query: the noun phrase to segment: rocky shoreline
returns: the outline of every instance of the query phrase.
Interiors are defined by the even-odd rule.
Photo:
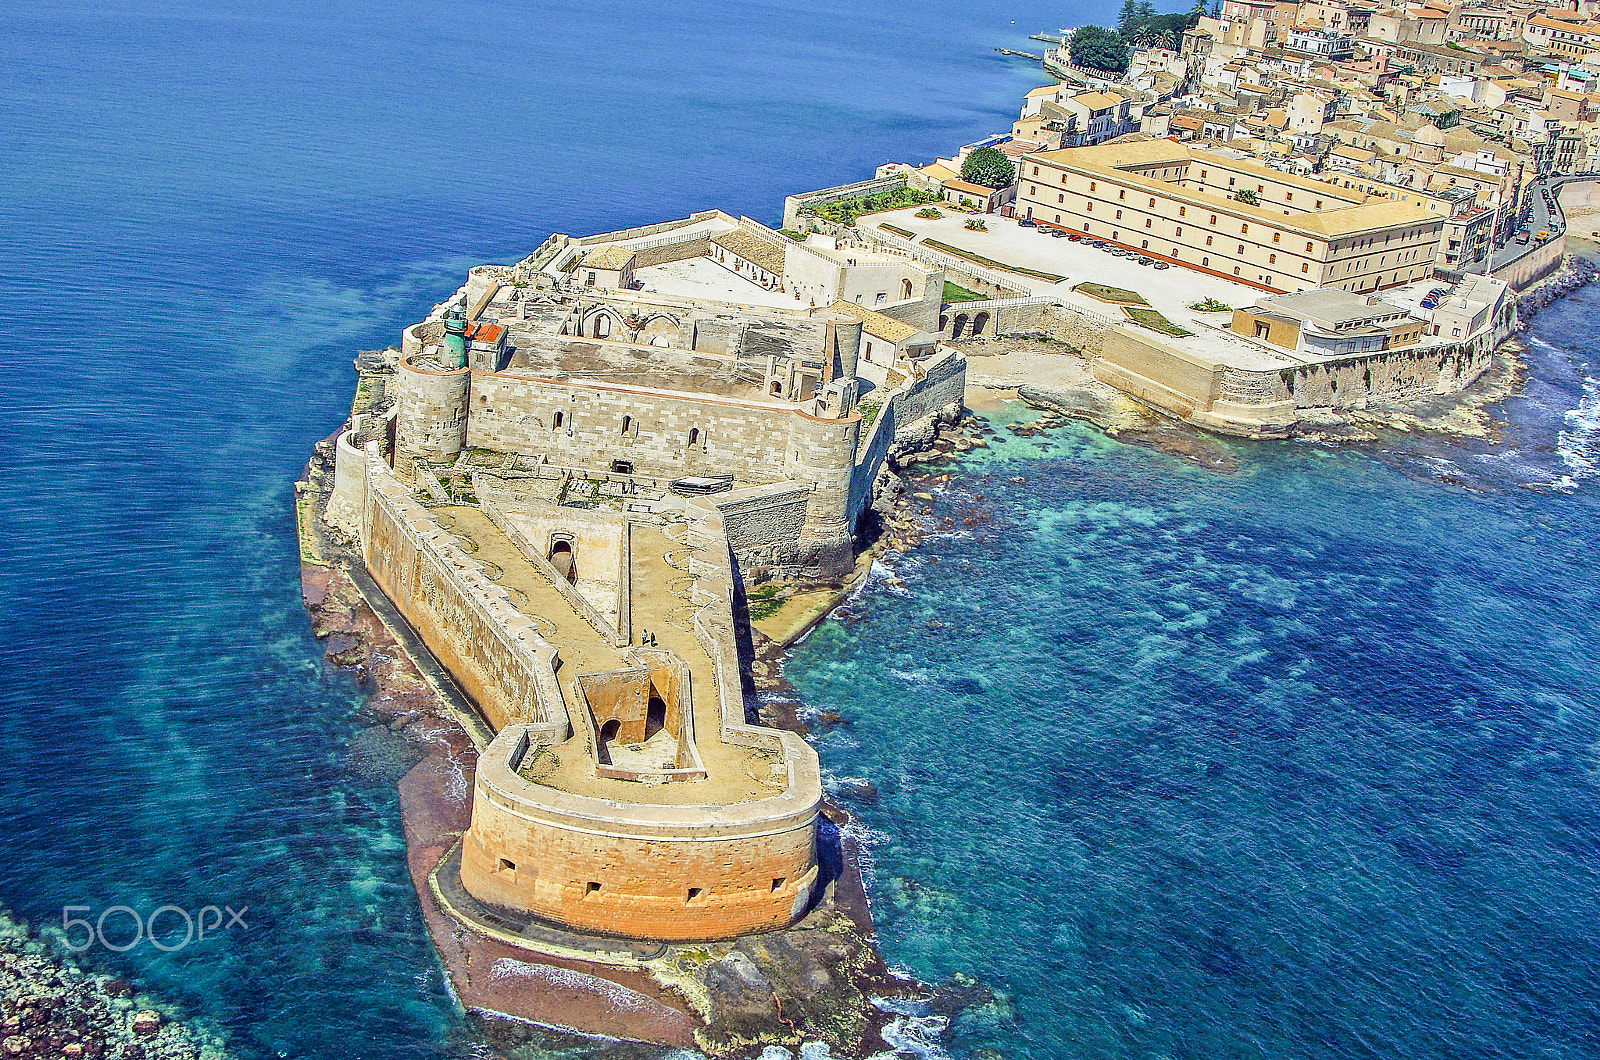
[[[222,1060],[227,1056],[221,1040],[174,1018],[146,998],[136,996],[128,982],[115,976],[87,971],[0,908],[0,1058],[64,1058],[80,1060]]]

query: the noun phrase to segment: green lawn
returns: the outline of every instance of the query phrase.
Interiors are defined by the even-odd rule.
[[[980,265],[1012,272],[1055,283],[1064,280],[1063,276],[1002,263],[976,254],[967,250],[932,239],[924,239],[924,245],[937,249]]]
[[[943,297],[943,302],[949,304],[970,301],[986,300],[987,296],[946,280],[944,284]]]
[[[914,206],[918,206],[937,201],[942,197],[938,194],[903,187],[894,190],[821,204],[801,207],[801,212],[814,215],[841,225],[853,225],[861,215]]]
[[[1176,337],[1184,337],[1194,334],[1172,323],[1156,310],[1148,308],[1136,308],[1124,305],[1124,312],[1136,323],[1161,333]]]
[[[1105,302],[1126,305],[1148,305],[1147,301],[1139,294],[1129,290],[1088,282],[1084,282],[1075,286],[1073,290]]]

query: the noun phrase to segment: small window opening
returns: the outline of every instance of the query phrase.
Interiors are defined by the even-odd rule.
[[[502,871],[516,872],[516,866],[513,862],[505,858],[498,859],[498,868]]]
[[[692,902],[700,898],[703,893],[703,889],[699,887],[689,887],[687,890],[687,900]]]
[[[559,429],[563,427],[564,423],[564,412],[560,411],[556,411],[553,415],[552,423],[554,428]]]
[[[594,881],[588,881],[585,886],[585,895],[587,896],[596,894],[600,892],[602,888],[601,883]]]
[[[786,881],[786,877],[772,878],[771,892],[776,892],[782,889]]]

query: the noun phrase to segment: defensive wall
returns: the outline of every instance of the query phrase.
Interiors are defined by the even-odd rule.
[[[1517,291],[1524,291],[1559,269],[1565,257],[1567,235],[1564,229],[1560,234],[1513,261],[1497,267],[1494,273],[1495,278],[1506,282]]]
[[[358,448],[349,430],[340,437],[338,471],[348,491],[359,489],[362,556],[375,581],[497,731],[477,761],[471,829],[462,841],[462,884],[479,901],[537,916],[577,930],[623,937],[669,940],[719,939],[787,926],[806,910],[817,877],[815,821],[821,797],[816,753],[796,734],[747,725],[733,629],[733,569],[721,514],[712,505],[693,506],[684,542],[693,552],[693,635],[714,670],[691,694],[712,699],[722,742],[752,750],[773,777],[774,794],[744,801],[687,805],[631,803],[559,790],[521,775],[526,759],[573,737],[568,701],[557,678],[561,648],[549,642],[388,467],[376,446]],[[679,711],[690,693],[687,674],[642,651],[640,665],[674,675]],[[700,767],[692,748],[681,760],[691,775]],[[678,722],[692,735],[692,720]]]
[[[941,332],[951,339],[1010,336],[1047,337],[1076,349],[1089,361],[1093,377],[1154,407],[1220,433],[1251,435],[1282,433],[1299,417],[1299,410],[1322,409],[1347,410],[1459,391],[1472,383],[1489,367],[1495,348],[1511,334],[1511,323],[1503,320],[1459,343],[1393,349],[1315,362],[1299,360],[1260,370],[1238,367],[1184,350],[1182,342],[1165,342],[1144,330],[1043,296],[1023,299],[957,303],[944,307]]]
[[[1400,348],[1258,370],[1220,364],[1139,334],[1134,327],[1118,325],[1109,330],[1091,370],[1095,378],[1153,406],[1220,433],[1250,436],[1281,434],[1298,418],[1298,410],[1319,409],[1348,410],[1457,392],[1474,382],[1490,366],[1497,344],[1510,335],[1510,324],[1487,329],[1468,341],[1443,345]]]
[[[1063,304],[1053,297],[1046,295],[1025,298],[948,304],[941,312],[939,334],[953,341],[981,337],[1043,337],[1068,345],[1090,358],[1098,357],[1108,332],[1117,322],[1111,318],[1071,305]]]
[[[812,222],[819,222],[823,220],[802,214],[804,208],[905,188],[908,183],[907,175],[899,174],[785,196],[782,227],[792,231],[803,231],[812,229]]]
[[[453,538],[379,460],[362,453],[366,493],[362,523],[362,556],[371,576],[497,731],[514,723],[547,744],[567,737],[568,720],[554,676],[555,649],[538,636],[533,621],[516,609],[505,590],[485,577],[482,567],[458,548]]]
[[[723,741],[754,750],[784,782],[782,793],[752,801],[707,805],[619,804],[546,788],[524,778],[525,758],[538,744],[517,725],[500,732],[481,754],[475,782],[473,820],[462,847],[462,879],[474,896],[490,904],[533,911],[581,930],[602,934],[669,940],[714,939],[783,927],[797,919],[807,907],[817,876],[815,822],[821,795],[816,755],[798,735],[746,724],[732,621],[733,573],[720,514],[713,505],[696,505],[686,541],[697,549],[692,565],[696,598],[703,601],[693,619],[694,635],[716,668],[713,686],[692,692],[716,697]]]
[[[945,350],[926,361],[911,364],[911,376],[903,377],[886,392],[874,392],[865,399],[860,408],[863,416],[873,417],[860,438],[849,488],[848,508],[852,525],[864,514],[871,502],[875,480],[890,455],[897,437],[904,443],[908,435],[920,432],[937,416],[952,418],[961,411],[965,386],[965,358],[954,350]]]
[[[517,374],[462,371],[441,374],[402,360],[401,401],[396,466],[408,478],[418,460],[447,464],[468,447],[545,456],[556,465],[604,469],[614,460],[626,460],[638,475],[661,479],[731,473],[743,479],[781,479],[807,489],[805,520],[783,552],[768,540],[756,565],[780,576],[834,575],[850,568],[853,522],[845,503],[859,435],[860,415],[836,419],[815,416],[791,404],[761,402],[589,382],[561,382]]]

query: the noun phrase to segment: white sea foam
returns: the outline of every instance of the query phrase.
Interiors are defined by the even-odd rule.
[[[948,1026],[948,1021],[944,1017],[903,1015],[890,1021],[882,1030],[883,1041],[890,1046],[890,1051],[874,1055],[870,1060],[898,1060],[902,1058],[916,1058],[920,1060],[948,1060],[948,1055],[938,1041]]]
[[[657,1003],[644,996],[608,980],[567,969],[526,963],[502,957],[491,967],[491,979],[517,978],[534,980],[546,985],[561,986],[601,996],[616,1008],[631,1011],[647,1011],[656,1007]]]
[[[1584,393],[1577,407],[1564,413],[1564,426],[1559,435],[1557,449],[1567,472],[1556,484],[1556,488],[1575,489],[1579,480],[1600,476],[1600,382],[1586,376],[1583,382]]]

